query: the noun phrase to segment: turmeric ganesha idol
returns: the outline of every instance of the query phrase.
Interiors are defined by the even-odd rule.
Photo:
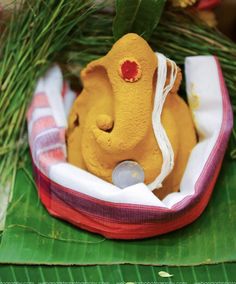
[[[186,103],[178,96],[177,92],[182,79],[180,70],[173,61],[158,53],[154,53],[145,40],[135,34],[127,34],[115,43],[107,55],[88,64],[86,68],[82,70],[81,75],[83,90],[73,104],[69,117],[69,126],[67,132],[68,162],[85,170],[109,182],[113,182],[122,188],[142,181],[161,199],[170,193],[178,191],[180,184],[190,153],[196,142],[196,137],[194,127],[189,109]]]

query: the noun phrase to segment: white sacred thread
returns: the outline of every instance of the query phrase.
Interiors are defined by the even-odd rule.
[[[172,147],[165,130],[161,122],[161,115],[164,103],[168,94],[173,87],[177,76],[177,66],[175,62],[171,60],[166,58],[163,54],[156,53],[158,64],[157,79],[155,95],[154,102],[154,106],[152,114],[152,123],[155,137],[162,154],[163,160],[161,171],[154,181],[148,185],[149,190],[153,190],[162,187],[162,182],[169,174],[172,170],[174,166],[174,153]],[[167,77],[167,62],[169,62],[171,66],[171,71],[169,84],[165,86],[166,81]]]

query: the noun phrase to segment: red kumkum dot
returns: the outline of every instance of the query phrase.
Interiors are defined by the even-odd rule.
[[[126,59],[121,63],[120,70],[120,74],[122,78],[126,81],[130,82],[134,82],[138,80],[141,76],[141,72],[140,65],[134,60]]]

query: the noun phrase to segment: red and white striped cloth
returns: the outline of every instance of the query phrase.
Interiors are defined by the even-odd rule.
[[[45,175],[49,176],[49,170],[51,166],[62,162],[66,162],[66,151],[65,132],[67,125],[67,116],[76,94],[70,90],[68,84],[63,81],[62,75],[60,70],[56,65],[44,76],[46,77],[40,79],[38,83],[30,106],[27,113],[28,125],[29,141],[32,157],[35,164]],[[49,103],[53,101],[53,103]]]
[[[55,66],[38,82],[28,113],[28,130],[30,147],[35,173],[35,179],[41,200],[49,212],[53,215],[68,221],[84,229],[101,234],[109,238],[132,239],[148,237],[169,232],[182,227],[194,221],[203,211],[209,200],[219,172],[233,124],[232,110],[218,60],[212,56],[187,57],[185,66],[187,93],[190,101],[197,100],[197,104],[190,104],[196,106],[192,110],[199,138],[199,142],[192,151],[180,187],[180,192],[170,194],[161,202],[148,188],[145,184],[134,185],[121,190],[115,186],[85,171],[67,163],[66,156],[65,131],[67,127],[67,116],[75,95],[63,81],[60,69]]]

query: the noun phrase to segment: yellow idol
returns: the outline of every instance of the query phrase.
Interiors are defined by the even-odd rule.
[[[176,67],[176,74],[173,73],[173,64],[170,60],[166,60],[166,69],[162,67],[161,57],[156,56],[146,41],[136,34],[127,34],[115,43],[107,55],[88,64],[86,68],[82,70],[81,75],[83,90],[74,103],[69,116],[69,125],[67,133],[68,161],[72,164],[86,170],[103,179],[112,182],[112,174],[115,168],[123,161],[135,161],[143,169],[146,185],[153,183],[162,170],[165,157],[161,144],[163,134],[155,124],[156,119],[153,113],[157,98],[161,102],[165,90],[167,92],[159,118],[171,147],[173,161],[171,170],[164,179],[160,188],[154,189],[154,193],[161,199],[168,194],[179,190],[179,185],[185,169],[189,155],[196,142],[196,137],[194,127],[189,109],[185,102],[178,96],[177,92],[182,78],[180,69]],[[163,89],[159,88],[161,78],[165,78]],[[164,92],[157,93],[157,87]],[[174,82],[168,90],[171,80]],[[159,107],[156,104],[157,113]]]

